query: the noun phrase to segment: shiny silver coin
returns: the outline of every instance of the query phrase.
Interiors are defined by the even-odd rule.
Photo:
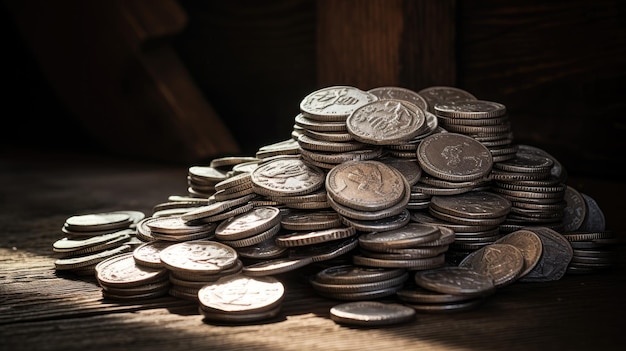
[[[330,309],[330,313],[331,319],[337,323],[342,324],[364,326],[376,326],[397,324],[412,321],[415,317],[415,310],[409,307],[400,304],[390,303],[385,303],[377,301],[357,301],[353,302],[343,303],[335,306]]]

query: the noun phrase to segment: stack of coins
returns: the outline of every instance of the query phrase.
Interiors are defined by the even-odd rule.
[[[215,167],[195,165],[188,168],[187,182],[188,186],[188,192],[191,196],[195,197],[208,198],[212,196],[215,191],[215,185],[229,176],[227,172]]]
[[[553,159],[545,155],[520,149],[513,159],[494,164],[492,175],[494,182],[492,190],[513,202],[511,212],[507,219],[500,228],[502,232],[509,232],[529,226],[543,226],[558,230],[562,230],[565,204],[566,188],[561,179],[552,175],[554,164]]]
[[[416,311],[437,313],[444,312],[455,312],[467,310],[475,307],[482,303],[486,297],[491,295],[496,291],[492,278],[469,268],[453,266],[449,266],[434,269],[416,272],[414,276],[414,285],[408,284],[396,293],[397,297],[407,305],[413,307]]]
[[[302,156],[310,163],[324,169],[329,169],[341,162],[353,159],[369,159],[377,157],[381,151],[381,147],[371,147],[361,141],[357,140],[348,131],[346,120],[353,112],[364,105],[379,100],[375,95],[351,86],[332,86],[317,90],[304,97],[300,104],[300,112],[295,119],[295,125],[299,131],[297,137],[297,142],[300,147]]]
[[[361,234],[358,238],[359,242],[359,253],[352,256],[354,264],[363,266],[385,268],[402,268],[410,270],[422,270],[435,268],[445,265],[445,253],[455,237],[454,232],[446,228],[428,224],[410,223],[398,229],[382,232],[374,232]]]
[[[457,256],[470,253],[494,242],[501,237],[499,226],[506,220],[511,208],[511,202],[502,196],[488,191],[474,191],[456,195],[444,196],[432,196],[428,211],[431,216],[444,222],[464,227],[456,233],[455,241],[451,246],[452,255],[456,254]]]
[[[166,269],[145,266],[137,264],[132,252],[119,254],[109,258],[99,263],[95,268],[97,281],[102,288],[103,297],[107,299],[122,300],[150,299],[167,295],[170,285]]]
[[[141,224],[149,229],[152,238],[162,240],[180,242],[192,240],[211,238],[214,234],[217,225],[214,223],[203,223],[186,221],[179,216],[169,216],[165,217],[152,217]]]
[[[335,265],[321,270],[315,274],[310,279],[310,284],[315,291],[320,295],[326,297],[339,300],[370,300],[393,295],[402,287],[409,277],[407,270],[403,268],[385,268],[367,267],[348,264],[344,265]]]
[[[119,254],[131,251],[133,247],[139,244],[139,240],[135,241],[136,226],[145,217],[141,211],[115,211],[98,213],[77,215],[67,218],[61,230],[65,236],[53,243],[53,250],[59,257],[55,262],[55,270],[60,271],[68,271],[81,275],[93,275],[97,264],[107,258]]]
[[[379,161],[369,160],[365,161],[349,161],[338,165],[328,172],[325,182],[329,205],[340,215],[349,219],[364,221],[375,221],[390,218],[400,214],[405,210],[410,197],[410,186],[407,180],[398,170]]]
[[[470,100],[477,100],[476,96],[465,90],[457,87],[447,86],[431,86],[417,91],[418,95],[424,98],[428,105],[428,111],[434,114],[435,112],[434,106],[440,103],[460,102]]]
[[[565,229],[563,235],[570,243],[573,249],[573,256],[566,273],[574,274],[587,274],[612,268],[616,260],[614,245],[617,244],[617,240],[612,232],[607,230],[603,211],[592,197],[573,188],[568,186],[565,197],[567,204],[565,211],[564,225]]]
[[[284,285],[277,279],[273,277],[251,277],[240,274],[221,278],[214,282],[208,283],[197,291],[197,298],[199,305],[199,311],[206,320],[224,322],[254,322],[274,318],[280,313],[285,293]]]
[[[417,159],[422,169],[429,177],[420,179],[421,186],[415,189],[423,193],[434,195],[449,195],[467,192],[483,186],[485,180],[491,172],[493,165],[493,159],[489,150],[481,143],[472,137],[457,133],[434,133],[424,139],[420,144],[417,151]],[[423,183],[427,179],[431,179],[431,184]],[[436,192],[437,187],[443,189]],[[430,188],[436,188],[429,192]]]
[[[198,240],[176,243],[161,250],[159,256],[160,260],[169,273],[169,281],[172,283],[168,293],[173,296],[194,301],[198,301],[198,291],[209,282],[213,282],[223,277],[239,273],[243,265],[236,251],[231,247],[211,240]]]
[[[240,197],[221,201],[213,201],[209,204],[192,209],[180,215],[180,218],[187,223],[195,223],[216,224],[233,216],[251,211],[254,206],[249,202],[258,196],[254,194],[248,194]]]
[[[513,142],[513,135],[506,106],[500,103],[492,101],[475,99],[477,100],[470,100],[438,103],[434,106],[435,114],[438,117],[440,125],[449,132],[467,135],[479,141],[491,151],[493,162],[499,162],[508,160],[514,157],[518,147]]]
[[[425,120],[421,127],[418,129],[413,138],[403,143],[385,145],[384,147],[387,154],[394,157],[416,160],[416,151],[419,144],[423,138],[435,132],[444,131],[439,127],[439,122],[436,115],[430,112],[429,104],[421,95],[409,89],[391,86],[386,87],[376,87],[367,91],[377,96],[381,100],[400,100],[412,103],[421,109],[424,114]]]
[[[222,221],[215,230],[215,239],[220,242],[236,249],[253,246],[268,240],[273,240],[274,236],[280,231],[281,227],[280,223],[281,213],[279,208],[271,206],[259,206],[245,213],[234,216]]]

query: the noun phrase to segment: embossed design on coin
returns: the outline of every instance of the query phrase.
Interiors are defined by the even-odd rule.
[[[310,193],[322,187],[325,179],[325,173],[320,169],[316,167],[308,165],[299,158],[293,157],[286,157],[269,161],[257,167],[251,174],[253,185],[255,192],[265,195],[273,196],[288,195],[300,195]]]
[[[475,296],[491,294],[495,288],[493,281],[489,276],[464,267],[449,266],[423,271],[416,272],[414,278],[416,284],[421,287],[430,290],[446,294]]]
[[[543,250],[543,246],[541,240],[538,235],[531,231],[527,230],[518,230],[508,234],[494,242],[494,244],[509,244],[515,246],[520,250],[524,259],[524,268],[520,274],[520,278],[524,276],[533,269],[540,260]]]
[[[118,286],[131,287],[143,284],[147,281],[152,281],[164,276],[168,273],[166,269],[153,268],[137,265],[133,256],[132,251],[112,257],[101,262],[96,267],[96,272],[99,283],[109,286]]]
[[[338,203],[351,208],[366,211],[374,211],[386,208],[398,202],[403,198],[405,188],[403,179],[397,170],[379,161],[367,160],[369,161],[349,161],[338,165],[331,169],[326,176],[326,187],[328,194]]]
[[[342,117],[344,119],[357,108],[369,102],[376,101],[377,97],[372,94],[350,86],[332,86],[317,90],[309,94],[301,101],[300,106],[301,111],[308,114],[310,118],[320,117],[323,120],[327,120],[334,121],[333,117]]]
[[[218,272],[235,264],[238,258],[238,254],[234,249],[227,245],[212,241],[190,241],[175,244],[161,251],[160,258],[167,268],[174,270],[192,272]]]
[[[540,260],[537,264],[530,272],[520,279],[520,281],[535,282],[553,281],[559,279],[565,275],[568,266],[573,256],[573,248],[566,238],[561,234],[547,227],[528,227],[527,230],[531,230],[538,235],[542,242],[543,249],[543,253]]]
[[[482,143],[471,137],[462,134],[454,133],[436,133],[424,138],[418,147],[417,152],[418,161],[423,170],[432,176],[451,181],[466,181],[478,179],[487,175],[491,170],[493,165],[493,161],[491,153]]]
[[[285,291],[283,284],[275,278],[270,276],[262,277],[249,277],[242,274],[235,275],[221,278],[215,282],[207,284],[198,291],[198,298],[202,306],[206,310],[211,310],[234,313],[263,311],[275,307],[282,301]]]
[[[355,139],[364,143],[375,145],[385,145],[400,144],[410,140],[417,135],[426,118],[422,109],[411,103],[400,100],[380,100],[363,105],[356,109],[346,120],[348,131]]]
[[[390,86],[385,87],[376,87],[367,91],[377,96],[381,100],[386,100],[393,99],[402,100],[410,102],[414,104],[423,110],[428,110],[428,104],[426,100],[420,95],[416,92],[412,90],[400,87]]]
[[[459,267],[466,267],[489,276],[493,279],[495,287],[502,287],[512,283],[517,280],[524,267],[524,259],[522,253],[517,247],[507,244],[495,244],[495,243],[483,247],[471,253],[467,256],[459,263]]]

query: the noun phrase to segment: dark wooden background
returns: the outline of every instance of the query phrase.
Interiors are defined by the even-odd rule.
[[[470,91],[479,98],[503,103],[508,107],[517,141],[544,148],[560,160],[570,173],[605,178],[620,178],[624,155],[626,124],[626,64],[626,5],[618,0],[500,1],[353,0],[183,1],[109,1],[105,2],[16,0],[3,0],[2,11],[4,126],[0,135],[3,149],[26,147],[82,149],[181,164],[204,161],[221,154],[252,154],[262,145],[288,138],[302,97],[315,89],[333,84],[352,85],[365,89],[385,85],[397,85],[417,90],[432,85],[454,85]]]

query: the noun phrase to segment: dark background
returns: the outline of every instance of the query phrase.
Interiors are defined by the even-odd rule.
[[[302,98],[313,90],[330,84],[353,85],[363,89],[394,84],[417,90],[433,85],[453,85],[467,90],[479,98],[506,104],[517,142],[542,147],[560,160],[571,175],[621,179],[626,135],[626,64],[626,9],[622,1],[502,1],[442,1],[432,5],[424,1],[336,1],[312,0],[147,2],[135,1],[88,2],[66,1],[5,1],[0,8],[3,50],[3,124],[0,141],[3,153],[21,149],[86,151],[177,164],[200,162],[224,154],[253,154],[259,146],[288,139]],[[393,45],[389,38],[371,36],[361,27],[355,32],[324,33],[330,15],[344,16],[340,11],[359,13],[379,24],[399,13],[404,19],[402,40],[397,47],[400,69],[380,79],[383,66],[361,65],[367,54],[354,51],[354,64],[350,64],[350,42],[345,38],[362,39],[381,53]],[[82,87],[86,82],[95,87],[107,85],[97,80],[112,74],[92,75],[87,82],[80,77],[111,62],[119,62],[128,78],[121,91],[128,95],[121,100],[110,99],[104,94],[118,91]],[[136,46],[106,45],[121,41],[108,37],[128,32],[109,30],[118,12],[128,15],[128,5],[144,27]],[[163,104],[164,96],[138,89],[137,81],[159,87],[174,82],[177,103]],[[204,121],[201,116],[179,121],[181,110],[199,106],[217,119]],[[412,59],[427,56],[439,46],[454,53],[447,61]],[[421,23],[430,23],[425,11],[442,10],[440,25],[419,27]],[[169,68],[173,65],[188,72],[186,86],[171,77],[181,75]],[[128,64],[114,55],[115,50],[130,52],[135,60]],[[339,53],[327,52],[333,38],[344,41],[336,43]],[[345,19],[346,27],[354,29],[359,17]],[[433,40],[413,40],[410,30]],[[341,76],[347,67],[358,72]],[[186,96],[196,99],[183,105]],[[170,10],[173,3],[181,13]]]

